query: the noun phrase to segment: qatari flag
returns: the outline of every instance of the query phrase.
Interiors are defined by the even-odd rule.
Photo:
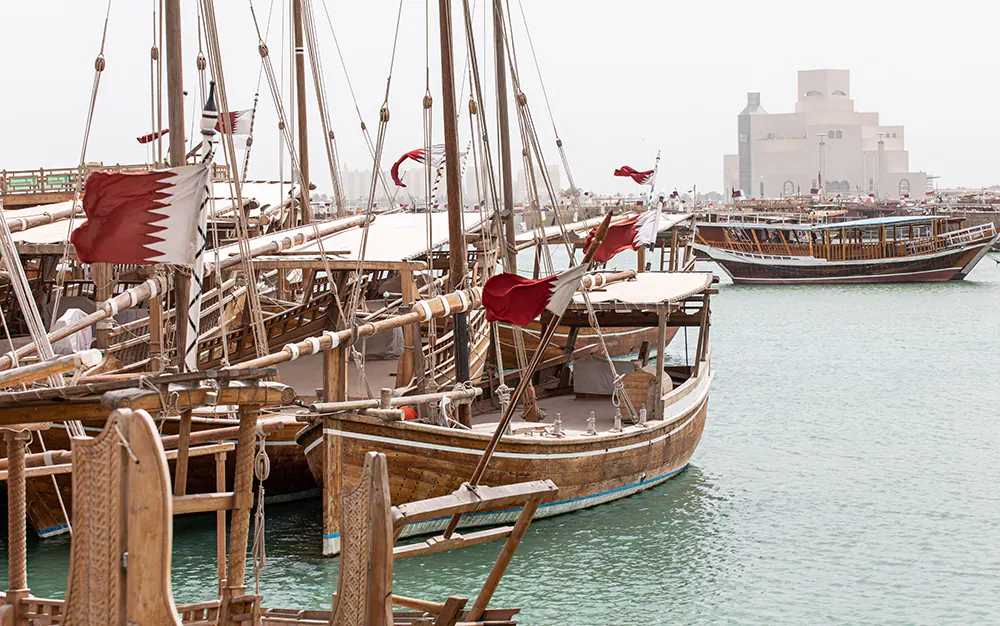
[[[140,144],[145,144],[149,143],[162,136],[167,134],[169,131],[169,129],[160,130],[162,131],[147,134],[136,138]]]
[[[482,301],[486,311],[487,320],[507,322],[519,326],[526,326],[547,309],[554,315],[562,316],[579,286],[586,271],[586,266],[578,265],[559,274],[536,280],[528,279],[511,273],[502,273],[490,278],[484,286]]]
[[[594,262],[605,263],[624,250],[633,249],[638,249],[653,242],[657,236],[659,211],[655,209],[651,209],[637,217],[632,217],[609,226],[608,232],[594,256]],[[598,228],[593,228],[590,232],[584,246],[585,251],[589,248],[596,234]]]
[[[390,172],[392,178],[395,184],[400,187],[406,187],[400,176],[399,169],[402,164],[407,160],[411,160],[419,163],[423,163],[427,160],[428,152],[427,148],[420,148],[403,154],[392,166]],[[445,162],[445,148],[443,144],[430,146],[430,165],[436,169],[442,167]]]
[[[251,130],[251,122],[253,115],[253,109],[246,109],[248,110],[232,111],[229,114],[229,120],[233,135],[249,135]],[[216,124],[215,129],[217,132],[224,133],[221,118]]]
[[[614,176],[619,177],[630,177],[637,183],[641,185],[648,184],[654,174],[654,170],[643,171],[639,171],[627,165],[619,168],[614,171]]]
[[[206,163],[157,171],[130,173],[95,172],[88,177],[84,185],[83,206],[87,219],[70,234],[79,260],[86,263],[105,262],[109,263],[142,264],[166,263],[193,266],[197,250],[199,217],[208,193],[210,167]]]

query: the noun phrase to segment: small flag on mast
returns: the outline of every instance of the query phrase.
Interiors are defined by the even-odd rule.
[[[611,225],[606,235],[594,255],[593,260],[598,263],[605,263],[624,250],[633,249],[638,249],[655,241],[658,230],[659,209],[651,209],[639,216],[635,216]],[[597,228],[591,230],[583,248],[588,250],[597,232]]]
[[[400,187],[406,187],[400,176],[399,169],[403,162],[407,160],[412,160],[418,163],[423,163],[427,160],[428,152],[427,148],[420,148],[403,154],[392,166],[390,172],[392,178],[395,184]],[[445,162],[445,146],[441,144],[431,146],[430,151],[430,165],[434,168],[442,168]]]
[[[137,141],[141,144],[146,144],[151,142],[160,137],[166,135],[169,131],[169,129],[162,129],[162,130],[137,137]]]
[[[247,110],[229,111],[229,122],[232,135],[249,135],[251,128],[251,122],[253,115],[253,109],[245,109]],[[218,119],[213,129],[218,133],[227,134],[223,127],[222,120]],[[217,111],[214,116],[218,118]]]
[[[614,170],[614,176],[619,177],[628,177],[633,179],[638,184],[642,185],[649,184],[656,170],[639,171],[629,166],[626,165]]]

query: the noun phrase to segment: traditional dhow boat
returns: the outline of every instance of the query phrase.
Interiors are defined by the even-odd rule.
[[[960,229],[962,218],[939,216],[899,216],[820,224],[699,223],[696,248],[718,263],[737,284],[802,284],[935,282],[964,279],[998,239],[997,229],[990,223]]]
[[[692,272],[686,273],[640,273],[634,280],[610,284],[589,292],[589,305],[579,293],[560,323],[570,329],[589,327],[595,315],[601,326],[654,328],[658,336],[659,367],[641,362],[626,370],[612,374],[607,361],[585,368],[581,363],[573,373],[579,393],[539,399],[538,405],[548,413],[551,423],[521,422],[500,438],[493,461],[481,478],[485,484],[500,485],[549,476],[560,484],[560,498],[539,508],[537,518],[586,508],[627,496],[667,481],[684,469],[698,445],[704,425],[712,373],[708,334],[713,274]],[[499,413],[489,405],[473,418],[472,429],[451,428],[442,420],[396,421],[363,414],[362,405],[319,403],[312,406],[311,423],[298,436],[316,480],[324,486],[324,503],[331,510],[325,517],[324,555],[338,552],[341,529],[336,525],[339,496],[360,478],[366,452],[372,449],[387,454],[391,499],[396,505],[448,493],[468,481],[498,428]],[[666,336],[673,328],[699,328],[691,363],[667,368],[664,360]],[[505,523],[518,515],[516,510],[462,517],[464,527]],[[387,409],[422,403],[422,398],[388,395],[381,406],[376,400],[363,405]],[[447,520],[441,517],[410,526],[405,532],[414,534],[443,529]],[[623,374],[626,398],[614,394],[614,379]],[[452,404],[471,401],[475,394],[463,394],[458,390]],[[592,392],[604,385],[603,397]]]

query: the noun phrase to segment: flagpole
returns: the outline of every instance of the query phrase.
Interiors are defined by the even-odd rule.
[[[196,371],[198,367],[198,337],[200,333],[200,319],[203,291],[204,256],[207,246],[207,207],[212,195],[212,189],[207,189],[199,209],[197,232],[196,250],[190,278],[191,284],[187,317],[187,335],[184,356],[184,367],[186,371]],[[214,98],[215,82],[210,82],[208,98],[204,105],[201,120],[201,130],[202,138],[201,161],[208,168],[207,185],[211,186],[213,178],[211,172],[216,132],[215,127],[218,121],[218,112]]]
[[[646,204],[647,211],[653,207],[653,198],[658,168],[662,152],[658,151],[654,166],[653,174],[650,180],[650,188]],[[649,253],[644,268],[647,272],[651,270],[653,253],[658,235],[658,225],[659,217],[657,214],[656,219],[656,224],[654,228],[653,239],[648,245]],[[658,208],[653,209],[659,212]]]
[[[528,366],[521,374],[517,385],[504,409],[502,416],[473,473],[467,484],[474,488],[479,484],[494,453],[513,416],[520,398],[531,384],[532,377],[541,360],[550,341],[561,321],[565,311],[557,315],[553,315],[544,331]],[[600,225],[582,263],[589,271],[594,256],[608,232],[613,212],[609,212]],[[455,531],[461,518],[461,514],[455,514],[451,519],[444,533],[444,538],[449,538]]]
[[[647,209],[652,206],[654,192],[659,163],[661,156],[661,152],[658,151],[656,158],[652,175],[649,182],[650,188],[645,205]]]

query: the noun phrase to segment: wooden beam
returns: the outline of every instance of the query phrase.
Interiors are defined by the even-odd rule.
[[[504,526],[502,527],[473,532],[463,535],[457,533],[446,539],[442,536],[435,536],[421,542],[394,548],[394,558],[399,559],[441,552],[463,547],[480,544],[507,538],[513,530],[513,526]]]
[[[173,515],[179,515],[186,514],[228,510],[233,508],[234,497],[232,492],[214,492],[177,496],[173,496]]]
[[[393,528],[400,532],[405,525],[435,518],[449,516],[459,513],[463,514],[483,510],[496,510],[522,503],[533,496],[540,496],[547,500],[554,498],[559,489],[548,479],[493,487],[479,485],[474,492],[468,486],[464,485],[452,494],[405,504],[393,508]]]

